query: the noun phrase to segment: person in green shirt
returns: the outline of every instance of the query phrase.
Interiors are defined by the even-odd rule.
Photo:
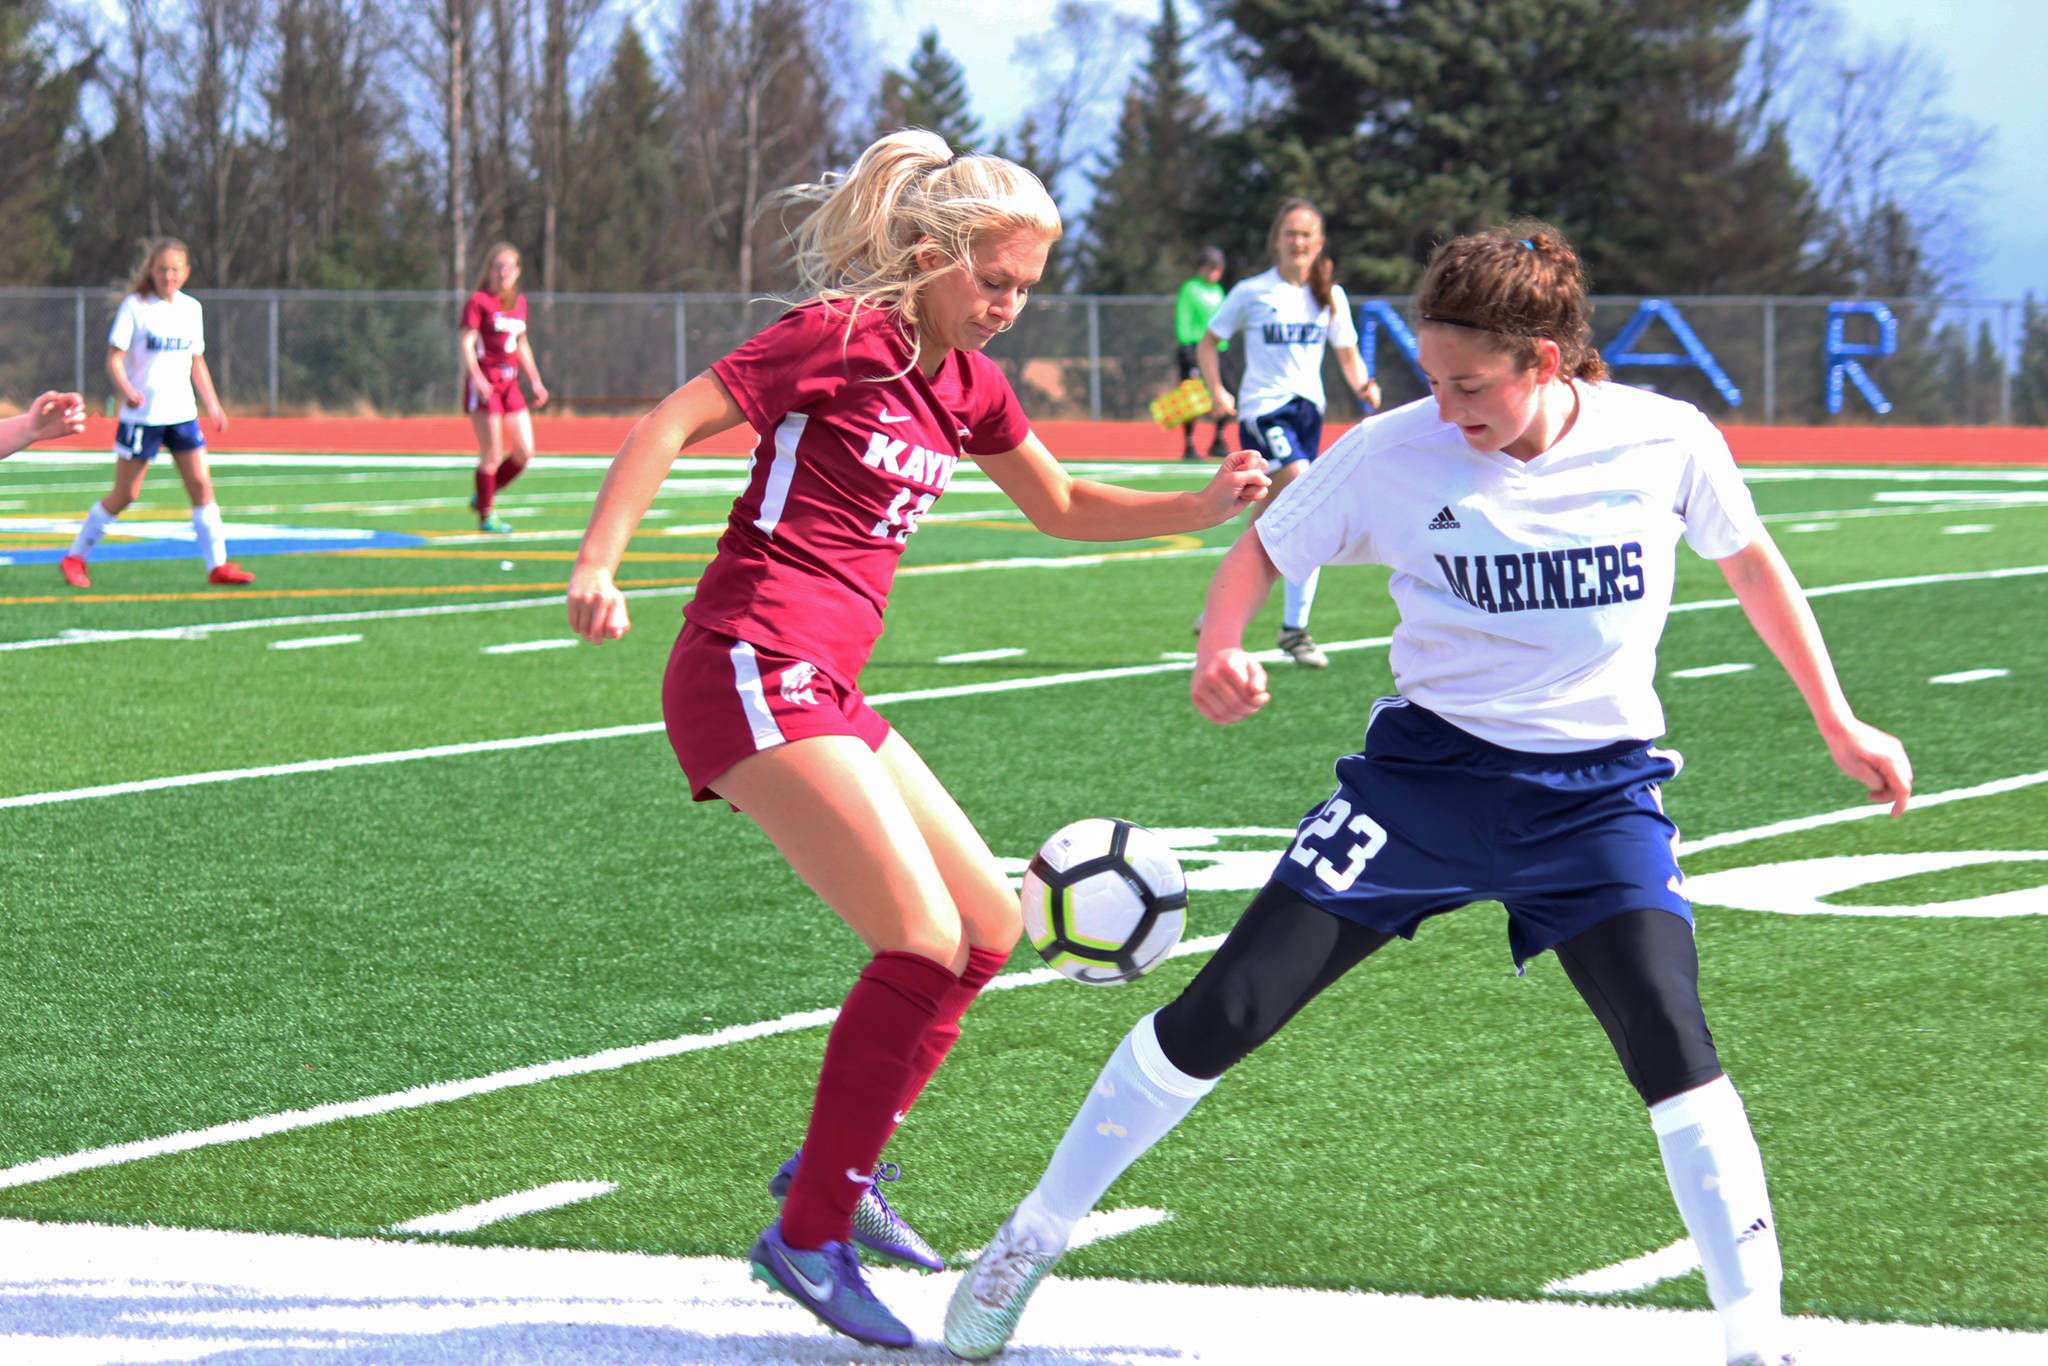
[[[1209,322],[1220,306],[1226,293],[1220,283],[1225,267],[1225,256],[1219,248],[1209,245],[1199,252],[1193,275],[1182,284],[1177,297],[1175,323],[1179,377],[1183,381],[1200,375],[1197,359],[1197,346]],[[1222,435],[1225,419],[1211,413],[1212,439],[1208,452],[1211,458],[1223,458],[1231,448]],[[1191,420],[1182,427],[1184,442],[1182,460],[1196,459],[1195,421]]]

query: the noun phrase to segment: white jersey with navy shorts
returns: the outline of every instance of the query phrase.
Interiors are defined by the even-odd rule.
[[[1347,297],[1340,286],[1333,286],[1330,306],[1319,305],[1307,284],[1289,284],[1274,267],[1233,286],[1207,327],[1212,335],[1225,340],[1242,333],[1245,370],[1236,395],[1242,435],[1247,447],[1263,452],[1271,466],[1316,457],[1320,444],[1321,421],[1326,402],[1322,373],[1326,347],[1356,348],[1358,336]]]
[[[1338,763],[1339,792],[1306,820],[1278,875],[1313,902],[1379,929],[1411,935],[1422,918],[1482,898],[1507,904],[1516,963],[1617,913],[1658,907],[1691,918],[1656,785],[1677,773],[1678,757],[1651,745],[1665,727],[1654,683],[1657,644],[1670,606],[1678,538],[1710,560],[1738,553],[1762,532],[1753,504],[1719,432],[1695,407],[1623,385],[1578,383],[1574,425],[1552,448],[1528,461],[1473,449],[1426,399],[1360,423],[1280,496],[1255,528],[1269,557],[1290,578],[1326,563],[1386,564],[1400,618],[1389,654],[1399,696],[1376,707],[1361,752]]]
[[[123,365],[130,382],[144,397],[141,406],[125,405],[118,412],[115,454],[125,459],[149,461],[164,444],[181,451],[204,445],[197,423],[198,412],[192,381],[193,358],[205,352],[203,311],[197,300],[182,292],[169,299],[130,293],[119,306],[109,336],[109,347],[123,351]]]

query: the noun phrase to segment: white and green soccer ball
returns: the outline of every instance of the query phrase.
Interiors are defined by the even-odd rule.
[[[1068,824],[1049,837],[1030,861],[1023,878],[1021,896],[1026,935],[1048,964],[1074,980],[1093,985],[1114,985],[1133,980],[1161,962],[1178,942],[1185,924],[1186,884],[1181,866],[1166,842],[1152,831],[1123,820],[1089,818]]]

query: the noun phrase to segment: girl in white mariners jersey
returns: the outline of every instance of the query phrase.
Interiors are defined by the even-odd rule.
[[[1368,408],[1377,407],[1380,394],[1358,351],[1358,336],[1346,293],[1333,282],[1320,210],[1304,199],[1285,199],[1270,226],[1267,242],[1274,268],[1236,284],[1229,292],[1198,343],[1197,360],[1218,417],[1239,416],[1242,443],[1264,456],[1277,493],[1309,468],[1320,452],[1325,398],[1322,369],[1326,346],[1334,349],[1344,377]],[[1323,668],[1329,662],[1307,631],[1319,569],[1285,579],[1278,647],[1302,667]],[[1223,387],[1219,375],[1219,341],[1244,333],[1245,371],[1236,396]],[[1255,522],[1266,504],[1259,504],[1251,513]]]
[[[854,1248],[935,1271],[944,1263],[879,1194],[899,1173],[877,1157],[959,1033],[962,1012],[1005,962],[1022,929],[1018,901],[973,825],[917,753],[866,702],[856,680],[879,632],[896,561],[966,455],[1041,529],[1072,540],[1121,540],[1222,523],[1269,483],[1255,455],[1236,453],[1202,491],[1155,495],[1068,477],[1032,433],[1002,372],[980,351],[1017,319],[1062,227],[1052,200],[1030,172],[997,157],[954,154],[937,135],[913,130],[877,140],[842,181],[796,192],[817,207],[796,234],[797,258],[820,297],[800,305],[677,391],[634,428],[607,475],[569,583],[570,624],[597,643],[627,630],[626,602],[611,575],[678,452],[701,439],[745,421],[760,438],[748,484],[691,602],[663,684],[664,711],[673,748],[698,800],[724,799],[756,822],[809,885],[860,938],[870,956],[834,1021],[802,1146],[768,1182],[782,1209],[752,1247],[754,1273],[838,1330],[870,1343],[908,1346],[912,1335],[867,1289]]]
[[[1221,1077],[1331,983],[1392,939],[1478,899],[1504,903],[1516,965],[1549,948],[1599,1020],[1647,1109],[1678,1209],[1701,1257],[1729,1363],[1781,1366],[1794,1358],[1780,1310],[1781,1264],[1762,1164],[1741,1100],[1722,1071],[1700,1006],[1692,918],[1657,786],[1677,773],[1678,757],[1652,746],[1664,723],[1653,687],[1655,648],[1669,608],[1677,538],[1718,564],[1749,620],[1799,688],[1837,765],[1899,815],[1910,796],[1911,768],[1899,742],[1855,718],[1842,694],[1811,612],[1761,524],[1719,432],[1692,406],[1611,383],[1590,343],[1584,282],[1574,253],[1556,230],[1532,223],[1451,240],[1436,255],[1418,292],[1420,363],[1435,396],[1360,424],[1231,549],[1210,588],[1191,697],[1205,718],[1228,725],[1268,702],[1265,673],[1239,642],[1275,577],[1329,562],[1388,564],[1400,617],[1390,658],[1399,695],[1374,705],[1361,752],[1338,760],[1336,793],[1307,816],[1267,886],[1178,1000],[1139,1022],[1111,1059],[1043,1176],[956,1290],[947,1319],[947,1344],[966,1357],[997,1350],[1074,1227],[1126,1167],[1177,1123]]]
[[[205,360],[203,315],[200,303],[180,291],[189,274],[188,252],[181,241],[165,239],[152,243],[117,312],[110,334],[106,371],[122,401],[115,441],[116,462],[112,492],[91,506],[69,552],[60,561],[61,574],[73,587],[90,587],[85,561],[111,525],[136,498],[150,465],[162,449],[169,448],[191,502],[194,536],[211,584],[236,585],[252,582],[255,576],[228,559],[226,534],[212,488],[194,390],[218,432],[228,426]]]

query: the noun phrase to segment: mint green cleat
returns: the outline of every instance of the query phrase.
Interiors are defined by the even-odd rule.
[[[1032,1293],[1055,1266],[1065,1250],[1065,1239],[1055,1242],[1019,1226],[1014,1212],[962,1277],[949,1302],[944,1325],[944,1344],[957,1357],[977,1361],[997,1354],[1009,1340]]]
[[[509,523],[494,514],[490,514],[479,518],[479,531],[496,534],[510,534],[513,529]]]

